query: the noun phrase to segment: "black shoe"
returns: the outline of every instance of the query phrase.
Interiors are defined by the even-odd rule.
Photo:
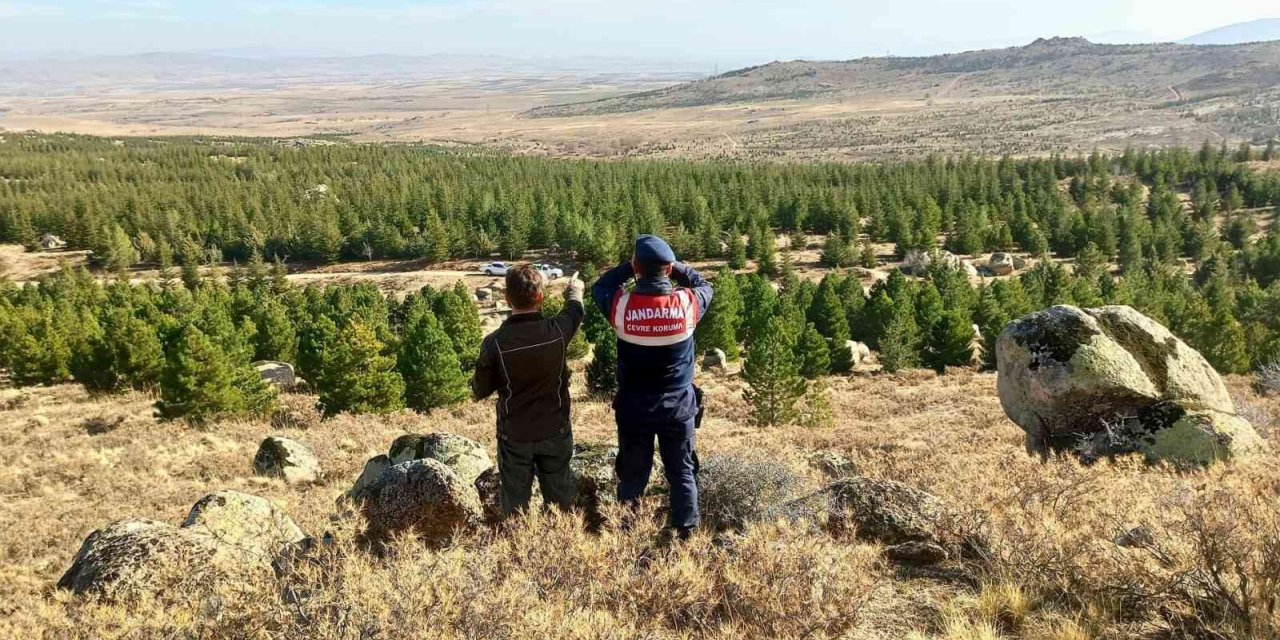
[[[675,530],[677,540],[682,541],[686,541],[690,539],[695,531],[695,527],[682,527]]]

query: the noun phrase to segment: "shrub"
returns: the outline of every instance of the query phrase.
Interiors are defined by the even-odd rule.
[[[795,522],[810,517],[813,513],[805,501],[798,499],[807,491],[802,479],[788,464],[759,455],[713,454],[703,461],[698,474],[700,512],[705,524],[717,530],[743,530],[752,524],[783,519]]]

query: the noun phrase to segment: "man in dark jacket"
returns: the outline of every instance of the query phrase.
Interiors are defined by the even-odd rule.
[[[511,269],[506,276],[506,298],[512,310],[511,315],[500,328],[484,339],[471,385],[474,397],[479,401],[497,392],[498,467],[501,487],[501,502],[504,516],[526,508],[531,496],[532,480],[536,472],[545,502],[568,509],[576,495],[570,469],[573,447],[571,426],[570,373],[566,364],[568,345],[580,327],[584,316],[582,281],[575,276],[565,291],[566,303],[564,313],[552,318],[545,318],[542,313],[544,283],[542,274],[531,265],[525,264]]]
[[[637,239],[632,261],[621,264],[601,276],[592,289],[593,300],[608,320],[618,338],[618,392],[614,402],[619,441],[617,468],[619,478],[618,501],[633,504],[644,494],[652,468],[655,436],[670,489],[671,524],[683,539],[700,523],[697,504],[695,430],[701,403],[693,383],[696,352],[693,337],[697,322],[704,316],[713,296],[712,287],[693,269],[678,262],[670,246],[658,237],[646,235]],[[637,280],[631,292],[622,287],[633,277]]]

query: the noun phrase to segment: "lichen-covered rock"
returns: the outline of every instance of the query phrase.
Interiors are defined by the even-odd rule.
[[[859,472],[857,465],[841,455],[831,451],[820,451],[810,455],[808,460],[811,466],[829,478],[835,480],[857,476]]]
[[[259,374],[263,381],[281,390],[293,390],[297,383],[297,378],[294,366],[286,362],[266,361],[259,361],[251,364]]]
[[[420,459],[432,459],[440,462],[451,468],[468,484],[474,483],[481,473],[493,466],[487,452],[483,446],[465,437],[449,433],[430,433],[428,434],[408,434],[398,437],[392,444],[389,451],[389,457],[393,464]]]
[[[203,497],[192,508],[181,528],[205,535],[243,555],[246,562],[264,562],[268,564],[286,546],[303,540],[306,536],[293,519],[265,498],[228,490],[223,490]]]
[[[212,565],[211,561],[218,555],[218,546],[215,540],[196,531],[176,528],[172,525],[145,519],[129,519],[114,523],[91,533],[82,544],[71,565],[58,582],[57,587],[79,594],[95,593],[111,596],[159,589],[172,582],[196,584]]]
[[[360,475],[346,495],[350,499],[358,501],[365,499],[368,495],[368,491],[382,473],[394,465],[387,455],[379,455],[367,461]]]
[[[1011,254],[1003,252],[992,253],[989,259],[987,266],[988,270],[995,276],[1005,276],[1012,275],[1016,270],[1014,258]]]
[[[400,463],[386,469],[368,489],[362,508],[368,523],[367,538],[379,542],[395,534],[411,533],[434,547],[446,545],[457,531],[470,529],[481,523],[484,515],[473,483],[466,483],[451,469],[439,461],[428,458]]]
[[[944,505],[936,496],[895,481],[856,477],[838,481],[828,486],[825,491],[829,506],[828,526],[837,534],[850,530],[859,538],[896,546],[908,542],[940,543],[938,526],[944,514]]]
[[[574,503],[575,507],[584,513],[588,522],[594,525],[603,522],[602,506],[616,503],[617,493],[616,459],[618,454],[618,447],[599,443],[581,443],[575,445],[571,469],[576,485],[577,493]]]
[[[1156,322],[1128,307],[1116,306],[1085,310],[1068,306],[1059,306],[1021,318],[1006,327],[997,344],[999,397],[1008,416],[1026,431],[1029,452],[1074,451],[1088,455],[1142,452],[1151,460],[1205,463],[1262,448],[1262,441],[1247,422],[1235,415],[1234,406],[1222,380],[1204,358]]]
[[[939,563],[947,559],[949,555],[945,548],[938,544],[932,542],[912,541],[887,547],[883,550],[884,555],[891,560],[904,564],[919,565],[930,565]]]
[[[263,476],[283,478],[286,483],[293,485],[314,483],[319,481],[322,475],[319,462],[313,453],[305,446],[294,440],[280,436],[270,436],[262,441],[254,458],[255,473]]]

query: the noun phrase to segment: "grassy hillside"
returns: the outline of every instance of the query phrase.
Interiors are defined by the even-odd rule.
[[[579,116],[767,100],[804,100],[817,97],[909,96],[924,92],[946,94],[948,83],[963,76],[970,95],[1104,96],[1117,100],[1137,103],[1193,101],[1213,96],[1244,94],[1280,86],[1280,42],[1218,47],[1203,47],[1172,44],[1130,45],[1099,45],[1080,38],[1040,39],[1028,46],[917,58],[871,58],[848,61],[805,61],[775,62],[669,88],[584,103],[543,107],[525,113],[531,117]]]
[[[494,446],[490,404],[385,419],[347,416],[285,432],[313,447],[330,476],[323,485],[304,490],[253,475],[250,462],[259,439],[275,431],[264,422],[227,422],[203,431],[153,420],[145,394],[99,400],[70,385],[6,393],[0,416],[0,452],[8,462],[0,472],[0,637],[135,637],[332,638],[406,636],[453,638],[527,637],[544,633],[573,638],[805,637],[820,638],[1176,638],[1199,629],[1205,637],[1268,638],[1280,622],[1264,605],[1276,583],[1276,539],[1280,518],[1273,496],[1280,478],[1272,458],[1187,474],[1123,462],[1086,468],[1067,460],[1038,461],[1022,453],[1022,432],[1005,418],[995,395],[995,376],[956,372],[942,377],[920,372],[897,376],[859,376],[834,382],[828,396],[838,420],[833,428],[748,429],[739,378],[704,376],[711,416],[699,436],[703,459],[764,454],[797,470],[803,490],[823,481],[806,460],[816,451],[846,455],[867,477],[895,479],[937,494],[957,511],[955,527],[974,528],[989,538],[988,557],[921,571],[889,562],[872,545],[801,527],[760,522],[742,535],[702,533],[685,548],[660,543],[655,498],[635,527],[587,534],[575,518],[536,517],[435,552],[407,542],[389,558],[371,557],[352,542],[360,521],[341,517],[334,501],[354,480],[364,460],[404,431],[452,431]],[[88,531],[131,515],[176,523],[200,496],[223,487],[263,496],[284,507],[312,536],[331,532],[338,542],[290,579],[291,596],[273,579],[217,587],[194,585],[149,599],[106,604],[50,590]],[[606,403],[586,397],[575,375],[578,441],[612,441],[612,417]],[[1112,540],[1142,524],[1151,535],[1149,546],[1118,547]],[[1254,399],[1241,379],[1231,385],[1263,411],[1279,409],[1276,399]],[[105,432],[87,428],[120,418],[119,426]],[[288,401],[302,409],[315,398],[294,395]]]

